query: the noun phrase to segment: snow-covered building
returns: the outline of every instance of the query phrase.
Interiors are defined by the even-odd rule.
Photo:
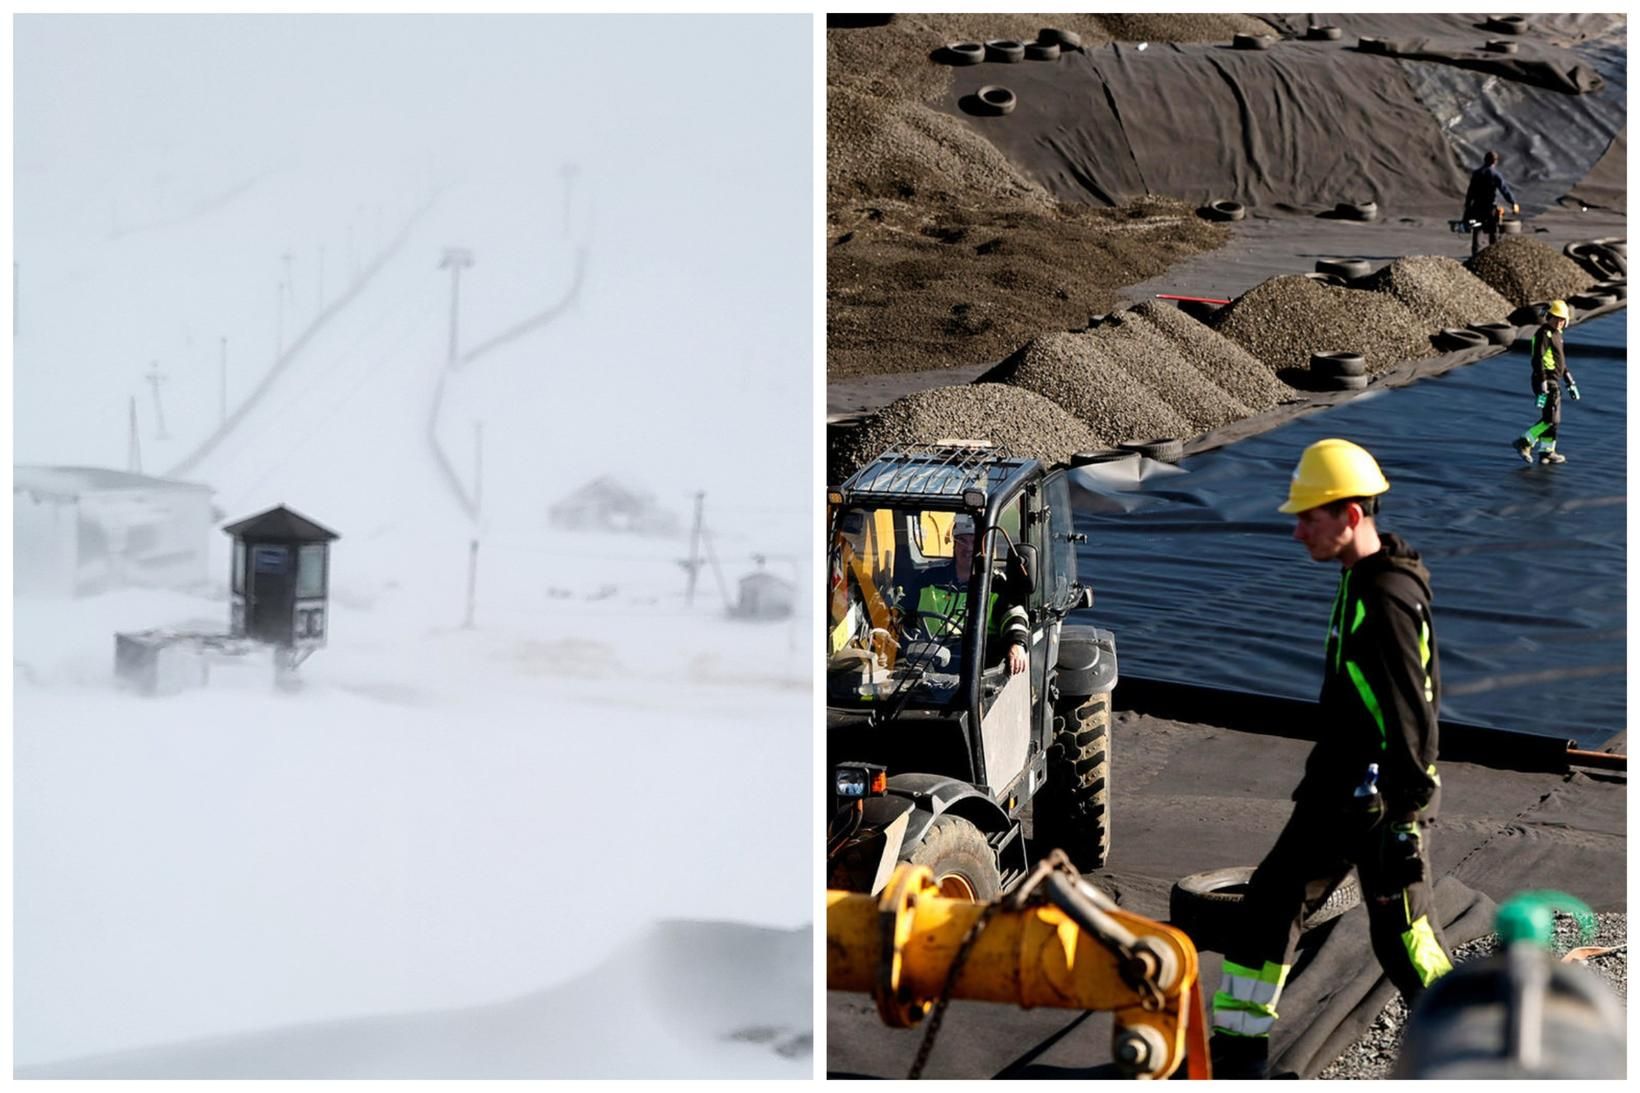
[[[210,486],[95,467],[19,466],[14,467],[14,587],[17,596],[83,596],[120,586],[195,588],[207,582],[211,530],[215,520]]]
[[[675,535],[679,528],[677,517],[659,506],[650,494],[627,486],[608,475],[593,480],[549,508],[549,525],[560,530],[583,531],[612,531],[651,535]]]
[[[788,618],[793,614],[795,599],[795,587],[793,582],[761,568],[739,579],[738,600],[730,612],[736,618],[759,620],[772,620]]]

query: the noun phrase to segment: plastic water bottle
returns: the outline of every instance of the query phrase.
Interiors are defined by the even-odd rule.
[[[1379,766],[1375,763],[1370,763],[1367,768],[1366,774],[1363,780],[1353,791],[1353,796],[1362,811],[1370,811],[1378,804],[1376,800],[1380,795],[1377,785],[1379,774]]]

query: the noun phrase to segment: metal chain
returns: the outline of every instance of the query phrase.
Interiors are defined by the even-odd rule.
[[[1033,898],[1044,879],[1061,866],[1076,875],[1067,857],[1060,850],[1055,850],[1037,866],[1012,893],[987,905],[966,932],[953,959],[939,997],[930,1013],[924,1035],[907,1077],[909,1081],[919,1079],[934,1046],[957,979],[975,941],[998,909],[1021,910],[1031,902],[1041,902],[1040,898]]]

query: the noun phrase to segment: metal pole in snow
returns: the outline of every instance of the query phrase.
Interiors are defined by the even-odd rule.
[[[156,440],[169,440],[164,420],[162,402],[160,394],[160,386],[166,378],[159,371],[157,361],[153,361],[149,372],[146,377],[152,388],[157,427]]]
[[[474,427],[475,451],[475,460],[473,496],[475,523],[482,510],[482,478],[483,456],[483,423],[475,420]]]
[[[470,541],[466,615],[463,628],[470,629],[474,627],[476,587],[476,574],[479,546],[479,542],[476,538]]]
[[[227,401],[227,339],[225,335],[220,337],[219,388],[219,425],[225,424]]]
[[[141,473],[141,463],[140,440],[138,429],[136,403],[136,398],[133,394],[129,400],[129,431],[128,454],[128,470],[132,473]]]
[[[691,536],[690,559],[687,567],[688,577],[686,592],[686,606],[692,606],[697,578],[700,565],[700,544],[703,522],[703,509],[705,492],[696,492],[695,499],[694,520]]]

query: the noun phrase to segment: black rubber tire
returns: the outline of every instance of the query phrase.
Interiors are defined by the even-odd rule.
[[[1228,939],[1236,935],[1245,909],[1245,889],[1255,870],[1251,867],[1235,867],[1202,872],[1182,878],[1171,887],[1169,903],[1169,920],[1193,939],[1197,948],[1222,952]],[[1358,877],[1352,872],[1322,900],[1309,904],[1301,921],[1301,929],[1310,930],[1340,916],[1362,902]]]
[[[1271,35],[1259,35],[1240,33],[1234,33],[1232,43],[1233,48],[1244,50],[1268,50],[1273,43],[1274,39]]]
[[[1566,298],[1566,303],[1573,308],[1580,312],[1593,310],[1609,303],[1609,299],[1594,296],[1583,293],[1579,293]]]
[[[1084,872],[1102,867],[1108,859],[1111,845],[1110,804],[1110,697],[1107,692],[1083,698],[1066,696],[1055,710],[1053,740],[1046,755],[1047,780],[1032,804],[1035,841],[1042,850],[1055,847],[1064,850],[1078,868]]]
[[[1518,42],[1496,39],[1485,41],[1484,49],[1489,52],[1504,54],[1518,54],[1519,46]]]
[[[1513,34],[1523,34],[1527,29],[1529,24],[1526,16],[1520,15],[1491,15],[1485,23],[1488,28],[1498,32]]]
[[[1089,316],[1088,325],[1088,329],[1094,329],[1104,324],[1109,318],[1108,314],[1093,314]]]
[[[1482,347],[1488,345],[1490,341],[1485,334],[1465,328],[1444,328],[1432,337],[1437,347],[1449,352]]]
[[[1069,50],[1080,50],[1082,46],[1082,40],[1079,34],[1071,31],[1055,28],[1041,28],[1037,41],[1046,43],[1050,42],[1059,45],[1062,51]]]
[[[1388,54],[1388,48],[1387,43],[1375,37],[1363,36],[1359,38],[1357,47],[1360,52],[1374,54]]]
[[[1597,283],[1592,291],[1602,292],[1610,295],[1615,301],[1626,301],[1627,290],[1626,285],[1626,280],[1611,280]]]
[[[1182,442],[1176,438],[1155,438],[1143,440],[1131,440],[1120,442],[1117,446],[1124,450],[1138,453],[1148,458],[1171,464],[1177,463],[1183,456]]]
[[[1626,239],[1622,237],[1606,237],[1593,240],[1591,241],[1606,248],[1626,260]]]
[[[1010,89],[997,85],[989,85],[980,88],[975,94],[976,112],[988,116],[1004,116],[1012,113],[1017,104],[1017,98]]]
[[[1594,241],[1580,241],[1567,244],[1563,249],[1564,254],[1601,279],[1626,278],[1626,255],[1608,245]]]
[[[991,902],[1001,894],[1001,876],[995,854],[982,832],[969,821],[961,817],[946,813],[935,817],[921,841],[903,855],[900,860],[932,868],[937,884],[954,874],[962,878],[972,891],[976,902]]]
[[[1331,287],[1348,287],[1345,279],[1335,274],[1316,272],[1309,272],[1302,275],[1306,278]]]
[[[1325,258],[1315,261],[1315,272],[1333,275],[1342,278],[1346,281],[1355,280],[1366,276],[1372,272],[1372,265],[1367,259],[1353,258]]]
[[[1375,201],[1358,203],[1341,202],[1336,205],[1336,213],[1343,218],[1366,222],[1376,221],[1380,209]]]
[[[1025,45],[1025,57],[1030,60],[1043,61],[1054,61],[1059,59],[1061,55],[1061,48],[1058,43],[1037,41]]]
[[[1368,386],[1368,377],[1364,375],[1331,375],[1321,381],[1324,390],[1362,390]]]
[[[948,43],[944,48],[942,57],[946,64],[953,66],[967,66],[979,64],[985,60],[986,54],[985,46],[981,43],[963,41]]]
[[[1523,229],[1523,225],[1521,221],[1513,219],[1500,221],[1500,235],[1518,235],[1522,233]]]
[[[1366,374],[1365,357],[1358,352],[1340,352],[1313,353],[1310,358],[1310,368],[1319,376],[1361,376]]]
[[[1469,324],[1468,328],[1486,337],[1490,344],[1502,346],[1513,345],[1518,330],[1513,324],[1502,322],[1498,323],[1475,323]]]
[[[1074,453],[1069,457],[1068,464],[1073,467],[1101,464],[1132,458],[1134,453],[1120,449],[1102,449]]]
[[[1208,207],[1215,219],[1230,221],[1239,221],[1244,219],[1246,213],[1245,206],[1240,203],[1232,201],[1215,201],[1210,203]]]
[[[985,50],[986,60],[996,63],[1019,63],[1023,61],[1025,54],[1025,48],[1023,44],[1017,41],[1009,39],[995,39],[985,42]]]
[[[1313,25],[1306,28],[1305,39],[1312,41],[1336,41],[1341,39],[1341,29],[1334,25],[1325,25],[1317,26]]]

